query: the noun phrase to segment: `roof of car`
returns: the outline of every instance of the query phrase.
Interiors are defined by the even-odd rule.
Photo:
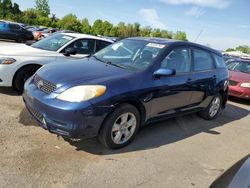
[[[109,39],[95,36],[91,35],[84,34],[78,33],[62,33],[60,34],[65,34],[69,36],[71,36],[77,38],[83,38],[96,39],[105,41],[113,43],[113,41]]]
[[[139,40],[142,40],[154,43],[157,43],[166,45],[170,45],[176,43],[174,44],[178,43],[182,45],[190,45],[195,47],[202,48],[206,50],[208,50],[219,55],[222,55],[220,51],[210,48],[206,46],[201,45],[196,43],[185,41],[176,40],[170,39],[159,38],[151,37],[133,37],[129,39]]]

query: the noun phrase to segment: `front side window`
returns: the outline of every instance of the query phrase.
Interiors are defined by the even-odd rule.
[[[55,34],[49,37],[34,43],[34,44],[31,45],[32,47],[45,50],[52,51],[56,51],[58,50],[66,44],[73,40],[74,38],[74,37],[66,35],[60,34]]]
[[[175,73],[185,73],[190,71],[190,66],[191,68],[190,61],[191,60],[190,53],[190,49],[188,48],[177,48],[173,50],[172,50],[162,62],[161,64],[161,68],[173,69],[177,72]]]
[[[93,57],[105,63],[113,64],[132,71],[140,71],[146,69],[150,65],[152,64],[154,60],[164,49],[166,47],[165,44],[161,44],[147,41],[145,40],[125,39],[123,40],[112,44],[98,52]]]
[[[194,71],[203,71],[210,70],[214,69],[214,66],[213,61],[210,54],[207,52],[203,50],[197,49],[193,49],[193,56],[194,60],[193,58],[194,64]]]
[[[75,41],[70,44],[67,48],[75,48],[77,52],[77,54],[90,54],[94,52],[95,46],[95,40],[91,39],[82,39]]]

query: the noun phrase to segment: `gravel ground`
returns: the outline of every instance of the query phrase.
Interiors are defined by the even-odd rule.
[[[205,121],[194,114],[169,120],[151,125],[142,129],[132,144],[120,150],[112,151],[106,149],[94,139],[78,142],[68,141],[49,133],[36,125],[25,109],[21,97],[9,88],[0,88],[0,182],[0,187],[77,187],[101,187],[103,188],[120,187],[124,188],[129,187],[164,187],[162,188],[172,187],[176,188],[181,187],[207,187],[221,174],[233,164],[245,156],[250,153],[250,115],[249,117],[250,105],[246,101],[234,100],[229,102],[226,109],[224,110],[219,118],[213,121]]]

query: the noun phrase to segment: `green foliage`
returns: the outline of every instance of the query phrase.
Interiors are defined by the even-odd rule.
[[[103,35],[104,33],[103,25],[103,21],[99,19],[97,19],[94,23],[92,27],[92,33],[95,35]]]
[[[186,33],[181,31],[177,31],[175,35],[174,36],[175,41],[176,40],[180,40],[187,41]]]
[[[235,48],[229,48],[225,51],[228,52],[235,51],[239,51],[243,53],[250,54],[250,47],[246,45],[241,45]]]
[[[19,5],[16,3],[12,4],[12,1],[10,0],[2,0],[4,1],[0,1],[0,19],[4,19],[8,18],[10,20],[20,20],[21,14],[21,10],[19,9]]]
[[[35,0],[35,8],[31,8],[27,9],[22,12],[19,8],[19,5],[15,3],[13,5],[11,0],[0,0],[0,19],[12,20],[13,21],[22,22],[31,25],[43,26],[57,28],[67,30],[71,30],[88,34],[99,35],[122,38],[138,36],[145,37],[151,37],[172,38],[180,40],[187,40],[186,33],[179,31],[176,33],[171,32],[166,30],[162,30],[158,28],[153,29],[149,26],[143,27],[138,23],[128,24],[121,22],[115,25],[105,20],[98,19],[94,21],[93,25],[90,24],[87,18],[80,20],[73,14],[69,14],[65,16],[61,19],[58,19],[54,13],[49,17],[50,13],[49,0]]]
[[[35,2],[36,6],[35,7],[36,9],[42,16],[47,17],[50,15],[50,9],[48,0],[36,0]]]
[[[65,16],[60,20],[59,20],[57,25],[59,29],[60,28],[66,30],[72,30],[77,32],[81,32],[82,28],[82,24],[81,23],[74,14],[69,14]]]
[[[235,50],[240,51],[244,53],[249,54],[250,54],[250,47],[246,45],[242,45],[235,48],[237,49]]]
[[[225,51],[228,52],[235,51],[235,49],[233,48],[229,48]]]
[[[82,30],[81,28],[82,33],[89,34],[91,34],[91,27],[87,18],[84,18],[82,21]]]

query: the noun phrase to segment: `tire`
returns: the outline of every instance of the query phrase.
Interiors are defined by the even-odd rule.
[[[209,105],[206,109],[198,113],[199,116],[206,120],[212,120],[216,118],[217,118],[220,113],[222,106],[222,96],[220,94],[216,94],[218,95],[215,95],[213,99]]]
[[[16,74],[14,78],[13,85],[14,89],[20,92],[23,92],[24,86],[25,81],[33,75],[40,67],[37,65],[31,65],[20,69]]]
[[[99,140],[102,144],[108,148],[113,149],[118,149],[123,147],[127,145],[133,140],[137,133],[139,129],[140,125],[140,114],[137,109],[133,106],[129,104],[124,104],[119,106],[107,117],[107,118],[104,122],[104,123],[99,134]],[[129,124],[127,123],[130,122]]]

